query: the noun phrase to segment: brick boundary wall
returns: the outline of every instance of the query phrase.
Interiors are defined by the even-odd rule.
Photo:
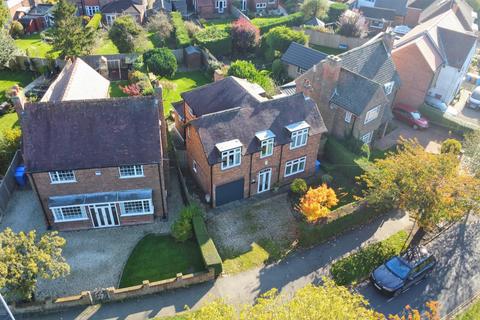
[[[46,313],[74,307],[92,305],[100,303],[119,301],[127,299],[136,298],[169,290],[187,287],[192,285],[214,280],[215,275],[212,267],[207,271],[189,274],[178,273],[175,278],[152,282],[145,280],[139,285],[123,288],[118,288],[111,287],[95,291],[84,291],[77,295],[69,296],[29,303],[21,304],[12,303],[9,307],[14,314],[21,314]]]

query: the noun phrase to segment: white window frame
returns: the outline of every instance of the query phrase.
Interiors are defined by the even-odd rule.
[[[100,11],[100,7],[98,6],[85,6],[85,10],[87,15],[91,17],[92,16],[96,13]]]
[[[352,112],[346,111],[345,118],[345,122],[350,123],[351,123],[352,115],[354,114],[350,113]]]
[[[106,19],[107,23],[109,26],[113,25],[113,24],[117,17],[115,14],[108,14],[110,15],[106,15]]]
[[[393,90],[394,84],[394,82],[393,81],[386,83],[384,86],[385,93],[387,96],[391,94]]]
[[[260,158],[265,158],[273,155],[274,147],[274,138],[268,138],[270,139],[263,140],[261,141],[261,145]],[[264,154],[264,146],[266,151]]]
[[[371,143],[373,135],[373,132],[371,131],[362,136],[360,140],[366,144],[367,144],[367,145]]]
[[[286,162],[285,168],[284,177],[287,177],[295,175],[301,173],[305,171],[306,163],[306,156],[300,158],[292,160]],[[296,165],[296,171],[292,171],[295,167]],[[286,172],[291,171],[288,173]]]
[[[383,29],[384,28],[384,24],[383,21],[375,20],[371,20],[370,25],[371,28],[379,29]]]
[[[297,67],[297,74],[300,75],[304,73],[306,73],[304,72],[307,71],[302,68],[298,66]]]
[[[302,147],[306,145],[308,141],[308,138],[309,128],[306,128],[292,132],[291,136],[290,149],[291,150],[296,149]]]
[[[144,170],[143,165],[129,165],[125,166],[122,166],[118,167],[119,173],[120,178],[123,179],[133,178],[144,177]],[[133,170],[133,174],[125,174],[125,172],[122,173],[122,170]]]
[[[198,165],[196,161],[194,160],[193,159],[192,168],[195,173],[198,173],[198,169],[197,167]]]
[[[223,2],[223,6],[222,9],[225,10],[226,8],[227,1],[225,0],[216,0],[215,3],[215,8],[218,9],[220,8],[220,2]]]
[[[267,7],[267,3],[263,2],[259,3],[256,3],[256,9],[266,9]]]
[[[76,205],[72,205],[74,206],[51,207],[50,209],[54,218],[54,223],[64,222],[79,221],[88,220],[89,218],[86,211],[84,206]],[[65,214],[64,216],[63,209],[68,210],[71,208],[80,208],[80,209],[82,216],[77,218],[69,219],[65,219]],[[59,219],[60,215],[62,218]]]
[[[380,109],[381,105],[377,106],[368,111],[365,117],[364,125],[365,124],[366,124],[378,118],[378,117],[380,113]]]
[[[271,4],[275,4],[276,2],[276,0],[268,0],[268,3]]]
[[[131,200],[127,201],[119,202],[120,206],[120,215],[129,217],[132,216],[136,216],[153,214],[154,212],[153,202],[152,199],[140,199],[138,200]],[[142,211],[138,211],[131,213],[127,213],[126,211],[125,204],[136,203],[141,201]],[[146,204],[148,204],[148,212],[146,209]]]
[[[53,171],[49,172],[50,180],[51,180],[51,184],[55,184],[74,183],[78,181],[76,181],[75,172],[72,170],[60,170],[56,171]],[[66,179],[65,175],[69,174],[71,173],[72,178],[70,179]]]
[[[241,165],[241,147],[240,147],[229,150],[223,151],[221,155],[222,155],[221,160],[221,170],[224,170],[239,166]],[[229,157],[232,156],[233,161],[230,164]],[[227,163],[224,162],[225,158],[227,161]]]

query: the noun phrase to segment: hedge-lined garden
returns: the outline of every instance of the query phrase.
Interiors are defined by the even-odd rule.
[[[215,56],[224,56],[229,55],[232,51],[232,38],[229,32],[224,29],[222,29],[215,27],[210,27],[202,30],[196,34],[195,39],[198,45],[207,49]]]
[[[278,26],[289,26],[287,27],[297,26],[301,25],[304,21],[304,16],[302,12],[299,12],[285,16],[265,18],[255,18],[251,20],[253,24],[259,28],[262,34],[268,32],[269,30]]]
[[[223,272],[222,262],[221,258],[216,248],[214,243],[207,230],[204,219],[201,215],[195,215],[192,220],[195,236],[201,252],[206,269],[213,268],[215,271],[215,275],[219,275]]]
[[[191,44],[191,40],[189,36],[188,32],[186,28],[182,17],[180,12],[172,12],[171,15],[172,25],[173,23],[175,33],[175,37],[176,45],[179,47],[186,47],[190,45]]]

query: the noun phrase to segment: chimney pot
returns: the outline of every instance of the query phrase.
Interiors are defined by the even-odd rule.
[[[14,107],[16,111],[19,116],[20,117],[24,110],[26,99],[23,93],[23,90],[17,85],[16,85],[12,87],[11,92],[11,99]]]

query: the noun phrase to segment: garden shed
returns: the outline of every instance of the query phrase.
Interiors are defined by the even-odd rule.
[[[200,69],[202,65],[202,54],[199,48],[194,46],[190,46],[186,48],[185,49],[185,58],[186,66],[191,70]]]

